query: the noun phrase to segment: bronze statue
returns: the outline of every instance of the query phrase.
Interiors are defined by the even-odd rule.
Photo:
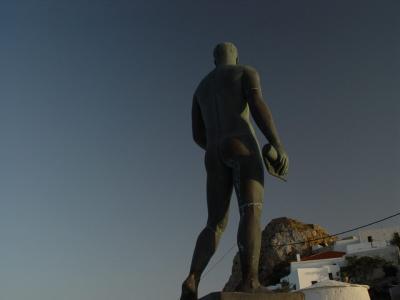
[[[272,174],[279,177],[286,176],[288,169],[288,158],[277,133],[270,110],[263,100],[259,76],[253,67],[238,64],[238,50],[232,43],[226,42],[217,45],[214,50],[215,68],[201,81],[194,94],[192,108],[192,127],[194,141],[205,150],[205,163],[207,174],[207,194],[208,216],[207,224],[198,237],[193,256],[189,275],[183,283],[181,300],[197,300],[197,292],[201,275],[215,251],[220,238],[227,224],[229,204],[234,187],[239,202],[240,218],[237,240],[242,271],[242,280],[236,291],[255,293],[263,289],[258,280],[258,271],[261,237],[260,221],[264,191],[263,187],[264,181],[263,159]],[[249,118],[250,114],[270,144],[261,151]]]

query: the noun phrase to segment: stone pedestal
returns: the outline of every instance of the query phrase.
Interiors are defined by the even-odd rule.
[[[201,300],[304,300],[305,298],[304,294],[300,292],[290,293],[259,293],[251,294],[247,293],[231,292],[214,292],[200,299]]]

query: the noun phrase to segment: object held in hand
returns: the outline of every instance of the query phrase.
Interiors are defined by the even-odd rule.
[[[277,173],[277,169],[279,168],[278,155],[278,153],[274,147],[270,144],[266,144],[262,149],[262,154],[264,163],[267,170],[269,174],[282,180],[286,182],[287,180],[285,177]]]

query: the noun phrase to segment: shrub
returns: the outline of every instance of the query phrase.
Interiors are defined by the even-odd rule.
[[[399,249],[400,247],[400,236],[398,232],[395,232],[393,235],[393,237],[391,241],[390,240],[391,245],[394,245],[398,247]]]
[[[384,267],[390,264],[382,258],[378,257],[367,257],[369,256],[359,257],[351,256],[346,258],[347,264],[348,265],[342,268],[342,274],[345,274],[350,277],[353,282],[360,283],[367,283],[368,279],[372,274],[375,269]]]
[[[398,271],[396,266],[388,264],[388,265],[383,266],[383,270],[385,274],[386,277],[394,277],[396,276]]]

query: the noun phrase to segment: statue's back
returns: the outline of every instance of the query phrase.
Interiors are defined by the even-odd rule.
[[[242,82],[244,72],[246,67],[239,65],[226,65],[217,67],[212,71],[202,80],[197,89],[195,95],[201,110],[207,133],[207,138],[208,142],[220,142],[223,138],[250,134],[254,136],[254,131],[249,120],[249,108],[243,92],[243,86]]]

